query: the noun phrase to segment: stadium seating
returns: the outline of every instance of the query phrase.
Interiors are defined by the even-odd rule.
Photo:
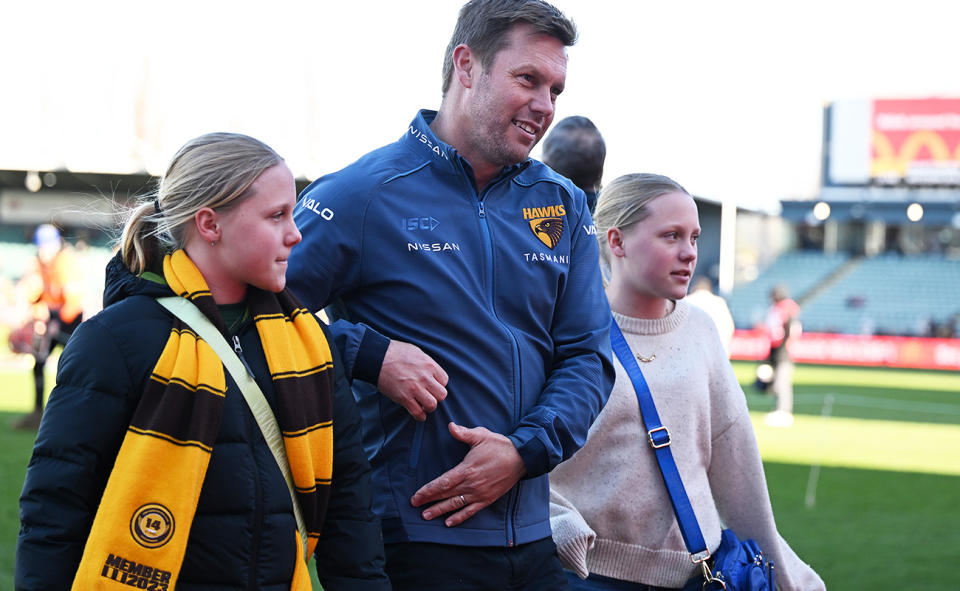
[[[803,305],[803,323],[806,330],[821,332],[836,332],[858,334],[886,334],[912,336],[929,336],[934,325],[944,325],[960,313],[960,301],[956,296],[960,288],[960,262],[937,255],[900,256],[887,254],[860,260],[848,274]]]
[[[737,328],[750,329],[763,322],[766,310],[770,303],[770,290],[776,285],[781,284],[786,286],[792,298],[798,300],[805,296],[848,261],[850,257],[846,254],[826,254],[816,251],[792,251],[784,253],[759,274],[754,281],[735,287],[728,301]]]
[[[734,289],[729,303],[737,328],[748,329],[762,323],[769,301],[769,291],[775,284],[784,284],[802,307],[802,322],[805,331],[856,334],[878,334],[912,336],[930,336],[960,319],[960,301],[955,297],[960,291],[960,260],[949,259],[939,255],[907,255],[885,254],[870,258],[854,259],[845,254],[827,255],[817,252],[797,251],[783,254],[761,273],[757,279]],[[848,261],[846,272],[834,275]]]

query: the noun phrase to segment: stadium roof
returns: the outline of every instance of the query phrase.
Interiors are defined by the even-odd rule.
[[[0,169],[0,192],[9,189],[21,191],[26,190],[30,192],[61,191],[99,196],[104,195],[116,198],[123,198],[148,192],[156,188],[158,178],[144,172],[129,174],[94,172],[78,172],[62,169],[45,171],[7,170]],[[307,186],[310,181],[299,177],[295,182],[298,192]]]
[[[814,224],[821,222],[814,214],[814,208],[820,201],[829,205],[829,219],[841,222],[856,221],[882,221],[891,225],[915,223],[934,226],[960,225],[960,188],[933,188],[875,187],[824,187],[818,199],[806,200],[781,200],[782,216],[789,221]],[[915,222],[908,217],[907,209],[913,204],[919,204],[922,208],[923,216]]]
[[[146,173],[134,174],[87,173],[61,169],[45,171],[0,170],[0,190],[7,189],[27,190],[33,192],[44,190],[54,190],[97,194],[100,190],[105,194],[135,194],[147,191],[155,187],[155,178]]]

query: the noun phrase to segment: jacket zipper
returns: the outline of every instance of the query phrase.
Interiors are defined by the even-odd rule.
[[[495,186],[505,181],[505,179],[501,179],[487,186],[481,194],[474,189],[478,205],[478,215],[481,225],[487,262],[486,268],[488,292],[487,297],[490,310],[498,321],[500,320],[494,305],[494,273],[492,241],[485,212],[484,197]],[[516,524],[516,514],[518,510],[519,502],[518,487],[513,487],[508,494],[506,513],[506,542],[509,547],[515,546],[517,537]],[[521,411],[521,396],[519,384],[520,379],[519,366],[519,346],[512,331],[504,325],[506,331],[514,345],[513,349],[515,382],[514,383],[514,423],[519,422]]]
[[[249,591],[256,591],[258,587],[258,561],[260,534],[263,524],[263,492],[260,477],[260,466],[257,460],[255,442],[259,427],[253,419],[252,413],[244,413],[247,433],[246,437],[251,459],[254,464],[255,507],[252,525],[253,533],[251,543],[250,571],[251,575],[248,581],[247,587]],[[239,336],[235,334],[232,338],[234,350],[243,364],[251,378],[255,379],[253,372],[244,357],[242,348],[239,340]]]
[[[243,351],[241,347],[238,335],[232,335],[234,350],[251,378],[257,380],[252,370],[243,355]]]

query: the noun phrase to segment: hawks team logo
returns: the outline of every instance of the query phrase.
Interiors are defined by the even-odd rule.
[[[541,242],[553,250],[559,242],[563,233],[565,210],[563,205],[554,205],[545,207],[523,208],[523,218],[527,221],[532,232]]]
[[[135,511],[130,523],[130,531],[135,541],[142,546],[148,548],[157,548],[167,543],[172,536],[175,526],[173,515],[165,506],[155,503],[150,503],[142,506]]]

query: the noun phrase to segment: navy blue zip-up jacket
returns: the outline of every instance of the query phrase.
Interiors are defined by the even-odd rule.
[[[117,256],[107,265],[106,309],[79,325],[60,357],[56,384],[44,414],[20,498],[21,528],[17,544],[15,587],[18,591],[70,589],[96,511],[128,425],[150,375],[168,339],[174,317],[154,299],[174,295],[168,286],[134,277]],[[203,483],[176,591],[288,591],[296,559],[295,521],[290,494],[278,465],[238,387],[227,372],[227,389],[221,425]],[[315,553],[318,577],[327,591],[389,591],[391,585],[385,574],[380,522],[371,510],[370,471],[361,443],[359,414],[340,366],[339,354],[333,350],[335,371],[333,479],[323,531]],[[271,405],[276,395],[256,327],[249,319],[237,331],[244,357]],[[164,478],[163,465],[144,477]]]
[[[375,508],[383,522],[385,542],[419,541],[476,546],[510,546],[550,537],[548,471],[581,447],[614,382],[609,343],[610,312],[602,287],[595,230],[582,191],[543,164],[531,159],[507,168],[478,193],[469,164],[452,147],[440,141],[428,127],[436,112],[421,110],[399,141],[374,151],[344,169],[315,181],[301,195],[294,215],[304,239],[289,259],[288,286],[313,311],[330,305],[336,319],[331,329],[345,360],[363,416],[364,442],[373,467]],[[482,426],[511,438],[526,466],[528,476],[497,501],[460,525],[449,529],[441,519],[426,521],[409,502],[416,489],[460,463],[470,448],[448,434],[449,421],[468,427]],[[425,422],[416,422],[403,408],[378,392],[375,385],[389,339],[414,343],[448,373],[447,397]]]

